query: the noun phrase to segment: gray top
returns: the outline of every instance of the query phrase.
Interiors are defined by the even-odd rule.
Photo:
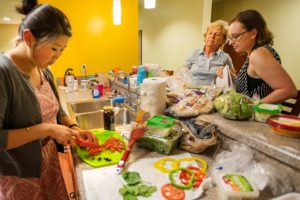
[[[42,117],[38,101],[35,95],[34,88],[30,85],[29,76],[20,72],[14,64],[4,55],[0,54],[0,164],[0,175],[8,175],[24,177],[40,177],[41,157],[41,141],[37,140],[14,149],[7,150],[8,129],[12,129],[24,128],[42,123]],[[52,88],[57,98],[58,96],[52,77],[49,70],[45,70],[44,73]],[[61,108],[57,120],[59,124],[61,121],[61,116],[65,114]]]
[[[189,68],[194,81],[198,84],[203,85],[210,85],[211,83],[215,83],[216,77],[217,79],[216,70],[218,67],[228,65],[230,69],[233,67],[232,61],[229,55],[219,49],[218,51],[214,53],[214,55],[210,57],[206,55],[202,49],[198,49],[194,50],[191,56],[187,60],[185,66]]]

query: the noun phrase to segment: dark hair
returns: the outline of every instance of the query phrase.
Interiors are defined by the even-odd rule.
[[[39,41],[48,41],[56,38],[61,35],[72,36],[71,27],[68,19],[63,12],[56,8],[48,4],[44,4],[38,5],[36,0],[22,0],[22,6],[16,7],[16,10],[20,13],[26,15],[26,16],[22,21],[19,27],[19,35],[22,39],[22,33],[24,29],[30,29],[35,38]]]
[[[251,31],[249,30],[255,29],[257,30],[256,45],[258,47],[268,44],[271,45],[273,45],[273,34],[268,30],[267,25],[263,17],[258,11],[254,10],[244,10],[246,11],[239,12],[236,17],[232,20],[231,20],[230,24],[236,21],[237,21],[243,24],[246,29],[246,30]]]

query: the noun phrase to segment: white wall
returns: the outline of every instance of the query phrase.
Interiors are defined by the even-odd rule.
[[[185,61],[192,53],[193,49],[198,48],[203,46],[203,31],[202,33],[203,26],[208,24],[210,20],[211,0],[157,0],[157,4],[155,9],[147,10],[141,7],[139,9],[139,28],[142,29],[142,54],[143,64],[148,63],[156,63],[160,65],[165,69],[173,70],[183,65]],[[203,17],[203,13],[205,13],[205,17]]]
[[[283,66],[287,71],[290,75],[294,81],[299,91],[300,88],[300,62],[298,52],[299,54],[300,39],[299,35],[300,29],[300,24],[298,20],[300,19],[300,0],[231,0],[225,0],[215,4],[213,4],[212,10],[212,20],[221,19],[225,19],[229,20],[233,18],[238,12],[247,9],[255,9],[259,11],[264,17],[268,25],[269,30],[273,33],[274,37],[274,47],[280,55],[282,62]]]

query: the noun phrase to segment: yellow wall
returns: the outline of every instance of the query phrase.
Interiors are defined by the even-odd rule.
[[[5,52],[14,47],[15,43],[14,42],[18,35],[18,25],[14,24],[0,24],[0,52]]]
[[[138,65],[138,4],[137,0],[121,0],[122,12],[122,24],[118,26],[113,25],[112,14],[112,0],[90,0],[86,1],[58,0],[41,0],[40,3],[48,3],[62,10],[68,17],[71,23],[73,35],[67,47],[62,55],[53,66],[50,67],[56,77],[62,77],[66,68],[74,68],[74,75],[84,75],[80,68],[82,64],[87,64],[87,74],[94,74],[97,72],[106,72],[116,66],[120,66],[122,70],[130,71],[132,65]]]

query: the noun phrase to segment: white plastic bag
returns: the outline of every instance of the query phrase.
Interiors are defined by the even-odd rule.
[[[216,79],[216,86],[220,88],[223,88],[224,91],[228,91],[229,89],[234,87],[234,85],[231,75],[230,70],[228,65],[224,65],[226,66],[223,69],[223,76],[222,78],[218,76]]]

